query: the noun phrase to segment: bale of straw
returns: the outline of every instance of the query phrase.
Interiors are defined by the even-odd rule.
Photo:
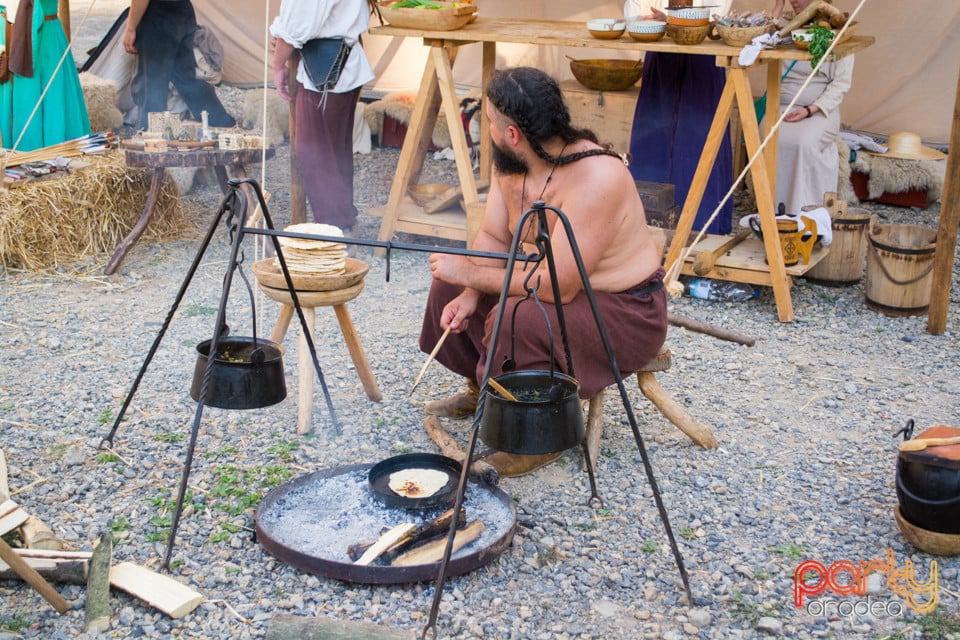
[[[123,114],[116,105],[117,86],[114,81],[102,78],[88,72],[81,72],[79,78],[92,131],[114,131],[123,125]]]
[[[101,154],[84,156],[71,164],[80,168],[15,185],[0,195],[0,263],[4,268],[40,271],[70,268],[74,263],[92,257],[102,258],[105,262],[142,214],[150,184],[151,170],[127,168],[122,150],[112,150]],[[152,220],[141,238],[140,243],[182,236],[185,231],[195,231],[195,225],[188,221],[174,184],[168,178],[162,185]]]

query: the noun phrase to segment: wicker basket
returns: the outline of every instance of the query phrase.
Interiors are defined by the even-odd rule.
[[[722,40],[724,44],[734,47],[742,47],[751,43],[753,39],[759,36],[772,31],[776,27],[771,24],[749,27],[735,27],[716,23],[708,35],[712,39],[718,39]]]

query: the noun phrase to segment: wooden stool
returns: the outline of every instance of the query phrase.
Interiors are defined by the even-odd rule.
[[[315,307],[329,306],[333,307],[348,350],[368,398],[378,403],[382,397],[345,303],[357,297],[364,287],[363,280],[354,285],[343,289],[328,291],[297,291],[297,295],[310,335],[314,335],[316,315]],[[310,429],[313,404],[314,363],[310,357],[305,334],[301,331],[298,344],[298,384],[299,388],[297,434],[306,433]],[[296,312],[288,289],[278,289],[257,283],[268,297],[282,304],[278,319],[269,338],[280,345]]]
[[[694,443],[706,449],[716,448],[717,443],[711,429],[691,417],[684,408],[661,387],[655,377],[656,372],[669,370],[671,363],[671,352],[664,346],[654,358],[636,372],[639,387],[643,393],[671,422],[692,439]],[[586,428],[586,441],[592,467],[596,470],[596,464],[603,427],[604,389],[588,400],[588,414]]]

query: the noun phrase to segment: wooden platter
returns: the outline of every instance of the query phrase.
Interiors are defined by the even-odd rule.
[[[291,272],[291,278],[297,291],[336,291],[353,286],[362,281],[369,270],[367,263],[357,259],[346,257],[345,273],[329,275],[310,275]],[[252,264],[251,268],[258,282],[262,285],[275,289],[287,290],[287,286],[281,269],[272,257],[259,260]]]
[[[434,2],[442,8],[437,9],[415,8],[393,8],[390,3],[383,3],[379,5],[382,16],[393,26],[403,28],[446,31],[459,29],[474,19],[477,8],[474,4],[447,2]]]

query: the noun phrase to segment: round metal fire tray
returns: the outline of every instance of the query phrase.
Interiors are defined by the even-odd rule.
[[[406,522],[420,525],[440,515],[444,508],[419,512],[386,506],[374,497],[368,486],[369,463],[317,471],[294,479],[270,491],[261,502],[255,515],[256,539],[266,551],[282,562],[314,575],[360,584],[401,584],[436,580],[441,562],[400,567],[379,564],[355,565],[346,552],[348,545],[377,538],[382,530]],[[516,510],[512,499],[500,489],[470,482],[465,489],[464,505],[468,521],[480,519],[486,527],[480,538],[451,555],[447,570],[447,576],[464,575],[491,562],[511,544],[516,525]]]
[[[369,487],[374,496],[387,506],[413,510],[422,510],[454,506],[462,466],[458,461],[442,455],[426,453],[411,453],[392,457],[375,464],[368,473]],[[442,472],[447,475],[447,483],[433,495],[422,498],[407,497],[397,494],[389,486],[390,474],[407,469],[428,469]]]

